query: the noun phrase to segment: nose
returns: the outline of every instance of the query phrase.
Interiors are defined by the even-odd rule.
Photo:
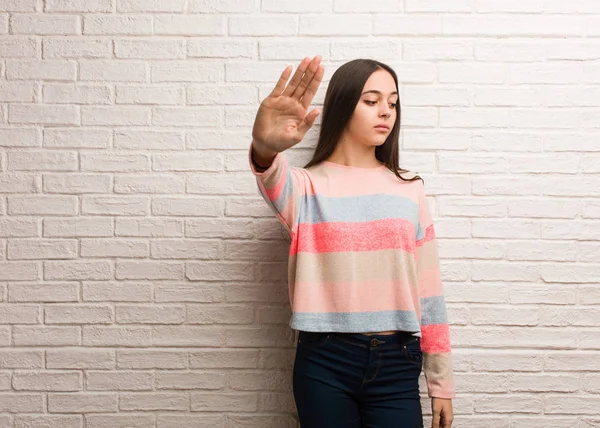
[[[383,103],[380,105],[384,106],[380,109],[380,115],[382,116],[389,117],[391,114],[391,109],[388,104]]]

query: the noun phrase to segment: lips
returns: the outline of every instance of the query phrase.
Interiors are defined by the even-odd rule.
[[[374,128],[384,130],[389,130],[389,127],[386,125],[378,125]]]

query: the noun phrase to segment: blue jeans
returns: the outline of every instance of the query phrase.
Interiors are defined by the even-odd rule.
[[[419,377],[422,370],[423,359],[420,344],[420,338],[407,332],[397,332],[393,335],[365,335],[357,333],[323,333],[299,331],[293,374],[293,391],[301,428],[423,428],[423,420],[419,392]]]

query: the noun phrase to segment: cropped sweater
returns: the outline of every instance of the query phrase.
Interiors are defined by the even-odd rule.
[[[429,397],[453,398],[455,394],[449,326],[441,279],[437,244],[434,227],[426,199],[422,180],[402,181],[384,165],[373,168],[351,167],[325,161],[308,168],[290,167],[284,153],[277,153],[270,168],[261,172],[253,166],[251,145],[248,153],[250,168],[256,179],[260,193],[281,224],[285,226],[291,238],[288,262],[288,286],[292,315],[289,325],[296,330],[320,332],[353,332],[358,333],[400,330],[419,336],[423,359],[423,368]],[[414,173],[404,173],[403,177],[414,176]]]

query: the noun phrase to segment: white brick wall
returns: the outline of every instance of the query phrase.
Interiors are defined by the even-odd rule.
[[[438,231],[455,358],[457,396],[454,402],[455,428],[501,427],[510,428],[585,428],[600,425],[600,72],[600,3],[592,0],[373,0],[368,2],[345,0],[0,0],[0,427],[135,428],[291,428],[297,426],[291,389],[294,335],[288,327],[286,245],[277,222],[257,192],[246,161],[252,123],[259,101],[270,91],[282,69],[308,55],[323,55],[327,78],[314,101],[322,104],[327,82],[338,65],[357,57],[372,57],[391,64],[400,76],[403,108],[402,165],[424,174]],[[310,158],[317,129],[289,157],[296,166]],[[423,408],[429,424],[431,407],[424,394]]]

